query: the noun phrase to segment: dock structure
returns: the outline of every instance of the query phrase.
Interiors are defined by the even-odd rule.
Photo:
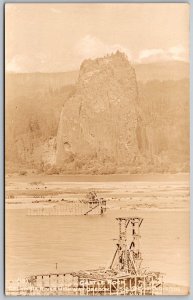
[[[95,296],[104,295],[163,295],[163,275],[159,272],[148,271],[147,269],[142,268],[142,254],[140,248],[140,230],[143,220],[142,218],[134,217],[132,218],[128,217],[126,218],[117,218],[119,225],[119,237],[116,245],[116,249],[109,266],[105,269],[98,269],[67,273],[56,273],[42,274],[30,276],[25,279],[26,286],[16,291],[10,290],[10,295],[16,294],[27,295],[91,295]]]
[[[75,216],[84,215],[101,215],[105,213],[106,211],[106,200],[97,196],[96,192],[92,191],[94,192],[90,192],[86,195],[86,199],[82,200],[73,201],[69,202],[70,201],[64,201],[53,206],[52,207],[50,203],[48,208],[48,206],[44,206],[33,208],[28,209],[27,214],[29,216],[66,216],[71,215]]]

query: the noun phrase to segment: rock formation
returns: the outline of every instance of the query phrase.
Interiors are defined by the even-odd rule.
[[[137,132],[139,115],[138,108],[138,92],[135,72],[124,53],[118,52],[115,54],[93,60],[87,60],[83,62],[81,66],[75,94],[64,104],[61,114],[60,119],[57,137],[57,147],[56,162],[59,167],[68,168],[69,166],[77,168],[87,168],[91,169],[112,167],[116,168],[123,167],[127,164],[128,168],[140,155],[137,137]]]

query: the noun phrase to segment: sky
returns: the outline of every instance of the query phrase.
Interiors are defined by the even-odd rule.
[[[148,63],[160,61],[169,61],[174,60],[189,61],[189,4],[166,4],[93,4],[79,4],[75,3],[67,4],[42,4],[38,3],[34,4],[26,3],[21,4],[17,3],[13,4],[8,3],[5,7],[5,66],[7,72],[60,72],[80,69],[80,65],[84,59],[100,57],[120,50],[126,53],[129,60],[135,63]]]

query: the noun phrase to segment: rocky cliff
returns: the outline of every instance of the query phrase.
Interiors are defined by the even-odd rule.
[[[138,92],[135,72],[124,53],[117,52],[116,54],[93,60],[87,60],[83,62],[81,66],[75,94],[64,104],[61,114],[60,119],[57,137],[57,147],[56,162],[58,166],[64,169],[77,169],[97,171],[102,169],[108,171],[109,168],[116,169],[123,167],[128,166],[128,170],[140,156],[137,134],[137,128],[139,131],[139,125]]]

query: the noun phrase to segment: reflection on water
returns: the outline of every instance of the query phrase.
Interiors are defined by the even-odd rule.
[[[141,245],[144,261],[144,265],[155,271],[160,271],[166,274],[166,281],[187,285],[188,279],[189,253],[189,216],[188,212],[178,211],[179,212],[169,211],[134,211],[124,212],[123,210],[110,212],[103,216],[26,216],[25,210],[7,210],[6,215],[6,280],[21,278],[27,275],[37,273],[52,272],[56,270],[56,262],[58,272],[76,271],[82,269],[89,269],[103,267],[110,263],[115,249],[115,240],[118,236],[118,227],[115,218],[122,216],[143,217],[144,221],[141,230]]]

